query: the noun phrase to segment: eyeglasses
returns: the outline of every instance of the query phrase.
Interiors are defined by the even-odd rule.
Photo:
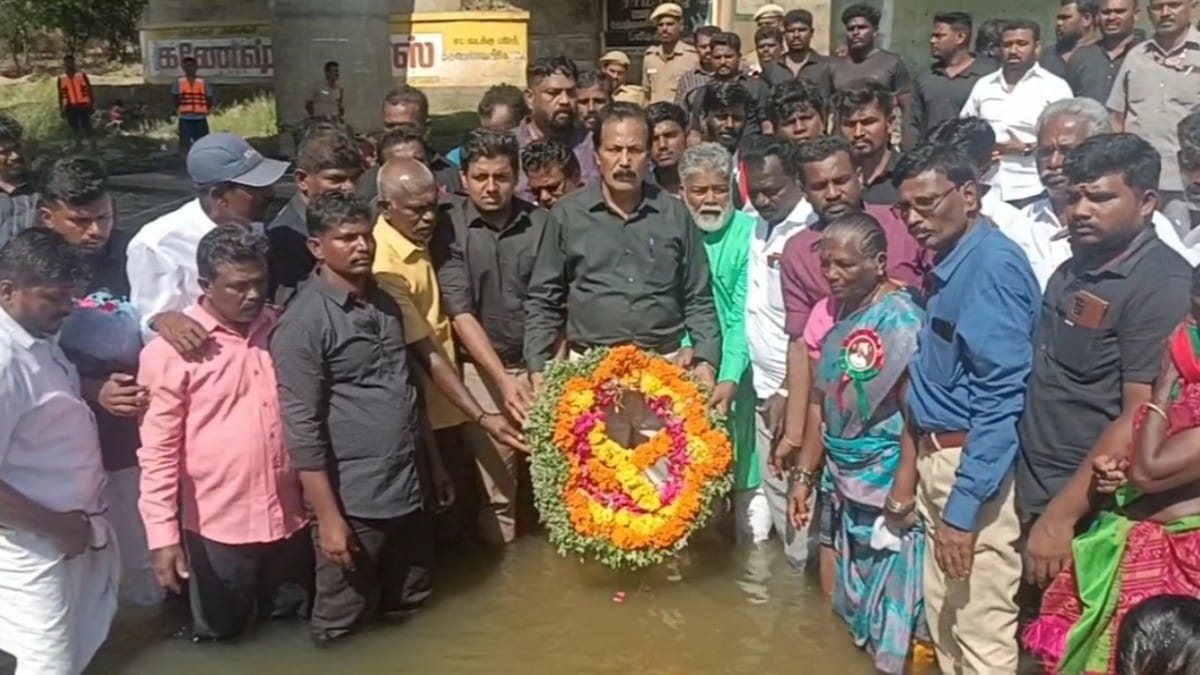
[[[910,212],[914,211],[924,217],[930,217],[941,205],[949,195],[960,187],[959,185],[953,185],[948,189],[936,196],[928,199],[925,203],[918,203],[898,202],[891,207],[892,214],[902,220],[906,219]]]

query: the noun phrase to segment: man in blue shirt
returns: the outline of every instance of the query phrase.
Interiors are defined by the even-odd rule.
[[[970,160],[953,146],[925,145],[907,154],[896,165],[893,178],[899,197],[895,207],[918,242],[935,252],[936,265],[930,276],[927,317],[909,373],[908,407],[917,434],[919,481],[916,506],[926,526],[929,547],[924,578],[926,616],[943,672],[1016,673],[1018,660],[1016,595],[1021,575],[1021,559],[1017,549],[1020,525],[1014,505],[1012,472],[1018,447],[1017,424],[1024,405],[1025,381],[1031,367],[1033,327],[1040,300],[1039,287],[1025,253],[979,213],[980,192]],[[888,503],[888,510],[911,510],[912,505]]]

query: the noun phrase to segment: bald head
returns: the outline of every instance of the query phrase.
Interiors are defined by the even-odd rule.
[[[426,165],[414,159],[398,158],[386,162],[379,170],[377,180],[378,193],[381,199],[390,200],[402,195],[422,194],[431,189],[437,190],[434,176]]]
[[[427,166],[413,159],[393,159],[383,165],[378,174],[379,207],[385,221],[406,238],[419,246],[424,246],[431,238],[435,227],[439,195],[435,178]]]

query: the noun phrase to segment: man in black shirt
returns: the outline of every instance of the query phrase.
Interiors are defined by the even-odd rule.
[[[672,195],[681,196],[682,186],[679,171],[679,164],[687,145],[687,137],[688,121],[686,112],[672,103],[660,102],[650,105],[647,109],[647,118],[651,128],[651,155],[653,166],[652,174],[654,183]]]
[[[720,333],[709,278],[709,267],[699,228],[694,227],[683,203],[644,183],[649,164],[649,127],[642,109],[630,104],[614,103],[603,111],[597,147],[602,183],[586,187],[562,199],[549,215],[526,298],[525,356],[536,390],[547,361],[553,356],[564,330],[569,350],[576,354],[591,347],[628,344],[663,354],[676,354],[677,362],[693,368],[700,379],[712,386],[720,353]],[[685,335],[690,336],[693,347],[682,349]]]
[[[37,210],[39,224],[58,233],[91,263],[91,278],[86,289],[87,305],[113,304],[111,313],[103,306],[81,307],[65,320],[59,334],[59,345],[80,372],[83,394],[95,416],[104,468],[109,477],[104,494],[120,547],[122,568],[122,597],[137,605],[153,605],[162,599],[162,590],[154,575],[141,516],[138,511],[139,477],[137,450],[140,445],[138,419],[148,400],[147,391],[136,382],[139,353],[142,343],[139,323],[128,305],[129,285],[125,265],[125,249],[131,234],[115,230],[115,209],[104,168],[94,159],[77,156],[56,160],[43,175]],[[131,310],[124,316],[116,310],[123,306]]]
[[[548,212],[514,196],[520,169],[519,149],[514,136],[480,128],[469,135],[463,147],[464,198],[450,198],[439,214],[438,232],[448,236],[447,255],[437,273],[446,312],[464,351],[463,376],[469,390],[486,412],[506,414],[515,424],[524,425],[532,397],[523,351],[525,332],[525,297]],[[468,426],[465,444],[473,453],[489,504],[480,512],[480,533],[484,540],[497,546],[512,542],[516,535],[518,459],[514,452],[477,434]]]
[[[813,33],[813,16],[808,10],[799,9],[788,11],[784,18],[784,40],[786,51],[778,60],[771,64],[763,66],[761,76],[762,80],[775,89],[789,80],[804,80],[816,86],[825,98],[832,94],[832,86],[828,65],[828,59],[811,48]]]
[[[875,82],[861,82],[856,85],[838,92],[835,98],[836,115],[841,135],[853,146],[865,189],[864,198],[866,202],[890,206],[896,202],[896,189],[892,183],[892,170],[898,158],[897,153],[891,149],[891,122],[896,98],[883,86]]]
[[[1052,49],[1045,50],[1039,64],[1053,75],[1066,79],[1068,66],[1075,52],[1080,48],[1096,41],[1097,37],[1098,14],[1100,9],[1100,0],[1060,0],[1060,6],[1056,16],[1055,28],[1056,42]]]
[[[317,560],[316,592],[310,629],[319,642],[346,636],[375,607],[388,614],[417,609],[431,593],[434,540],[431,501],[425,498],[421,477],[426,466],[431,467],[440,507],[453,502],[453,493],[437,452],[420,452],[431,448],[427,422],[421,415],[410,361],[420,366],[457,407],[501,442],[518,447],[524,445],[505,418],[484,412],[459,380],[456,371],[427,337],[407,340],[398,302],[377,286],[370,275],[375,249],[372,208],[356,196],[332,191],[315,199],[308,207],[309,247],[319,264],[314,275],[300,290],[281,318],[271,342],[289,451],[316,521],[313,531]]]
[[[1106,105],[1117,74],[1120,70],[1126,55],[1133,46],[1143,41],[1144,37],[1135,27],[1137,16],[1137,0],[1103,0],[1098,12],[1099,40],[1078,48],[1072,55],[1066,69],[1066,79],[1076,96],[1091,98]]]
[[[364,170],[363,157],[359,146],[351,137],[339,130],[329,128],[317,130],[301,139],[297,152],[295,169],[296,193],[286,206],[278,213],[266,230],[269,241],[268,264],[270,285],[267,297],[279,307],[285,306],[301,283],[312,271],[315,261],[307,246],[308,233],[305,218],[308,202],[329,191],[353,192]]]
[[[1053,273],[1046,289],[1035,336],[1034,362],[1028,381],[1027,404],[1019,425],[1020,446],[1016,470],[1017,507],[1029,536],[1025,550],[1027,579],[1044,588],[1071,558],[1071,537],[1092,516],[1092,460],[1103,455],[1126,458],[1135,414],[1150,397],[1166,336],[1186,315],[1191,303],[1192,271],[1187,261],[1158,238],[1152,223],[1160,171],[1160,154],[1145,140],[1132,134],[1102,134],[1090,137],[1066,154],[1065,170],[1071,196],[1067,209],[1067,227],[1074,256]]]
[[[389,128],[376,144],[377,164],[364,172],[360,181],[358,192],[370,203],[374,203],[378,197],[378,174],[381,166],[391,159],[413,159],[426,165],[435,176],[441,194],[456,194],[462,191],[461,178],[461,169],[438,153],[426,141],[421,127],[409,124],[403,124]]]
[[[958,117],[978,78],[996,71],[997,67],[994,62],[976,57],[970,50],[972,34],[972,17],[964,12],[947,12],[934,15],[930,44],[930,50],[933,62],[929,68],[920,71],[915,78],[910,106],[906,112],[902,137],[904,148],[911,149],[924,140],[930,131],[944,121]]]

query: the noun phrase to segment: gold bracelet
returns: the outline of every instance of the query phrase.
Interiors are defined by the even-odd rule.
[[[782,440],[790,447],[793,449],[799,449],[803,447],[803,442],[796,442],[791,439],[786,435],[784,435]]]
[[[791,481],[801,483],[810,488],[816,485],[819,480],[819,474],[815,471],[811,471],[796,467],[792,467],[789,472],[789,477]]]
[[[1147,401],[1142,404],[1146,409],[1157,414],[1165,421],[1169,421],[1167,413],[1159,406],[1151,401]]]

